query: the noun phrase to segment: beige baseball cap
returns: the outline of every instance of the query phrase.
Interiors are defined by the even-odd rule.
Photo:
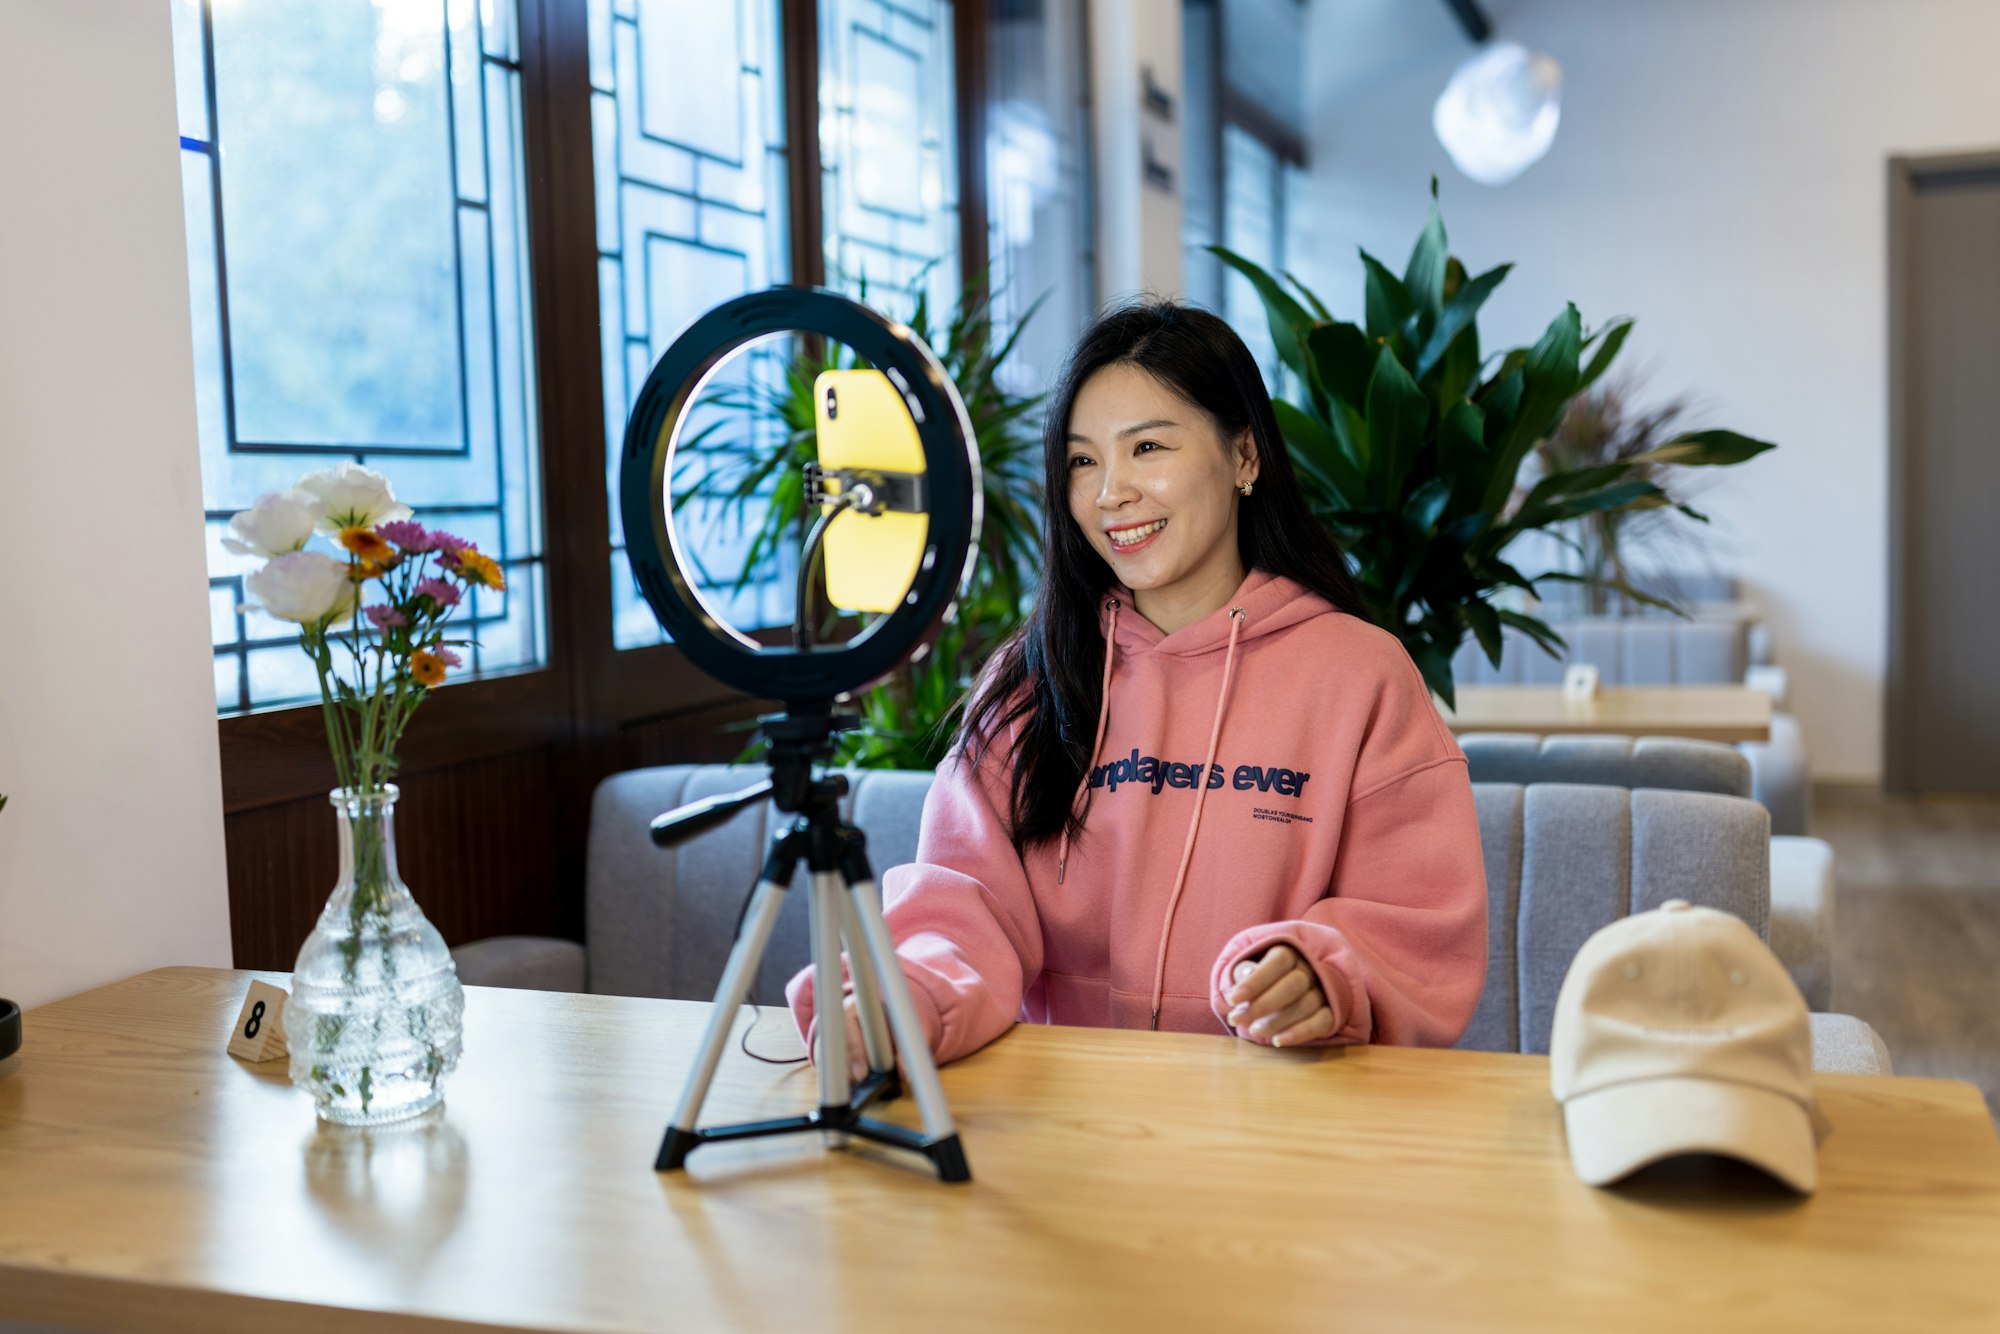
[[[1782,965],[1746,923],[1730,914],[1673,900],[1650,912],[1631,915],[1597,932],[1580,948],[1558,995],[1551,1039],[1551,1087],[1563,1110],[1572,1163],[1580,1180],[1604,1186],[1661,1159],[1689,1153],[1718,1153],[1754,1164],[1803,1194],[1816,1189],[1817,1171],[1810,1026],[1806,1003]]]

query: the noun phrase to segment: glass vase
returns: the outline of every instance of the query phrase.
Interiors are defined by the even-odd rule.
[[[329,795],[339,821],[340,871],[334,890],[297,959],[284,1016],[292,1082],[313,1097],[320,1119],[344,1125],[377,1125],[417,1115],[442,1102],[443,1082],[460,1058],[463,993],[443,937],[421,912],[397,870],[393,821],[398,789],[391,783],[374,792],[338,788]]]

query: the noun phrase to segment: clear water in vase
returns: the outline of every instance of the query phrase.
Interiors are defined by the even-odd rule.
[[[392,816],[399,789],[387,784],[378,792],[335,791],[330,795],[340,823],[340,876],[315,928],[298,955],[284,1016],[292,1082],[313,1097],[321,1119],[344,1125],[376,1125],[417,1115],[442,1102],[444,1081],[460,1057],[463,993],[443,937],[420,911],[397,870]]]

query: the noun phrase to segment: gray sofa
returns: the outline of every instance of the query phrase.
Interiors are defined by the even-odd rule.
[[[1569,662],[1596,665],[1606,685],[1752,684],[1773,694],[1774,709],[1769,740],[1739,746],[1751,765],[1753,797],[1771,812],[1773,833],[1799,836],[1809,832],[1809,772],[1804,740],[1795,716],[1783,709],[1787,687],[1782,669],[1756,663],[1752,650],[1752,623],[1735,619],[1693,620],[1613,617],[1549,621],[1568,646],[1562,657],[1551,657],[1523,633],[1510,627],[1505,630],[1501,663],[1495,668],[1476,643],[1468,641],[1453,658],[1454,679],[1461,684],[1559,684]]]
[[[1738,748],[1718,743],[1664,737],[1584,736],[1545,737],[1531,734],[1489,733],[1460,737],[1473,781],[1529,784],[1545,782],[1702,792],[1747,798],[1752,796],[1752,766]],[[1770,839],[1770,943],[1814,1011],[1832,1010],[1833,985],[1832,944],[1835,892],[1832,849],[1822,840],[1806,836],[1773,834]]]
[[[1632,579],[1638,586],[1678,602],[1688,619],[1703,621],[1739,621],[1745,623],[1751,664],[1768,666],[1772,662],[1770,637],[1759,606],[1737,577],[1710,571],[1653,570],[1637,572]],[[1527,609],[1544,620],[1575,620],[1595,616],[1648,619],[1681,619],[1674,613],[1615,594],[1610,595],[1608,610],[1591,612],[1588,591],[1581,585],[1550,581],[1537,584],[1537,596]]]
[[[1591,932],[1624,914],[1676,897],[1725,908],[1768,934],[1768,816],[1751,801],[1712,794],[1560,785],[1475,784],[1491,909],[1491,951],[1485,995],[1461,1047],[1545,1052],[1555,991],[1574,951]],[[466,983],[708,1000],[718,984],[739,913],[762,864],[776,811],[759,804],[675,850],[652,846],[650,818],[682,803],[739,789],[763,775],[761,769],[729,766],[665,766],[614,775],[595,794],[587,853],[587,944],[519,937],[473,942],[454,951]],[[845,808],[866,833],[876,871],[913,859],[929,773],[868,771],[856,774]],[[1869,1026],[1848,1016],[1814,1017],[1815,1066],[1823,1071],[1888,1073],[1888,1054]],[[757,1002],[781,1004],[784,982],[808,961],[805,894],[788,900],[754,986]]]

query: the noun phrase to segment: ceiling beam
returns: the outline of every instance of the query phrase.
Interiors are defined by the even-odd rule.
[[[1476,44],[1485,42],[1492,35],[1492,25],[1477,0],[1445,0],[1446,4],[1457,19],[1469,39]]]

